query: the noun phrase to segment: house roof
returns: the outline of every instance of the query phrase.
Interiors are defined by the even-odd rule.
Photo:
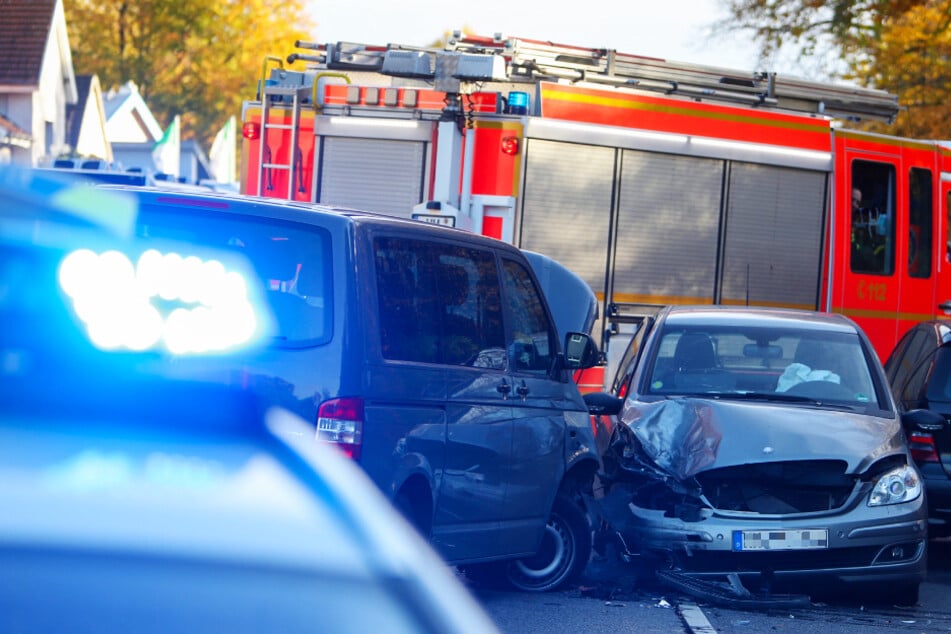
[[[108,128],[113,132],[112,138],[121,142],[126,141],[119,128],[137,129],[144,137],[153,142],[158,140],[162,137],[163,129],[154,116],[141,96],[134,82],[130,80],[123,85],[112,89],[103,95],[105,114]]]
[[[58,0],[0,0],[0,85],[20,85],[33,86],[38,85],[44,56],[53,25],[53,20]]]
[[[76,80],[78,95],[78,99],[76,104],[67,104],[66,109],[66,141],[73,148],[77,147],[84,115],[89,99],[93,79],[93,75],[77,75]]]
[[[0,146],[7,145],[15,145],[21,147],[30,147],[32,141],[32,137],[30,133],[20,127],[0,113]]]

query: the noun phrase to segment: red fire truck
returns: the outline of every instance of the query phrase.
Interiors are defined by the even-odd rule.
[[[517,38],[456,36],[443,48],[296,42],[293,55],[265,59],[256,97],[243,108],[242,189],[245,193],[362,208],[466,228],[554,257],[583,277],[603,301],[598,333],[610,362],[638,317],[663,304],[700,303],[786,306],[844,313],[863,326],[883,360],[901,334],[917,321],[951,313],[951,265],[948,229],[951,200],[951,145],[849,130],[847,125],[866,120],[891,121],[900,109],[895,97],[883,91],[789,78],[766,72],[746,72]],[[298,59],[308,65],[304,71],[289,68]]]

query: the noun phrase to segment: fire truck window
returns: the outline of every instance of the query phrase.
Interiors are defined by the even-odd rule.
[[[923,278],[929,278],[931,274],[931,253],[933,221],[932,186],[932,174],[930,170],[919,168],[911,168],[909,176],[909,225],[908,248],[908,269],[910,277]]]
[[[946,252],[946,260],[951,264],[951,235],[947,234],[951,225],[951,191],[949,191],[946,206],[946,215],[947,213],[945,228],[946,236],[945,234]]]
[[[850,269],[856,273],[891,275],[894,271],[895,249],[895,168],[891,164],[857,160],[852,162],[852,223]]]

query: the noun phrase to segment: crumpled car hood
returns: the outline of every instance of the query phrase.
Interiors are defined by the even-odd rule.
[[[682,398],[649,403],[627,400],[621,415],[621,422],[633,432],[645,454],[660,468],[681,481],[709,469],[763,462],[834,459],[847,460],[849,473],[861,472],[878,457],[902,451],[899,421],[846,411],[835,411],[808,407],[694,398]]]

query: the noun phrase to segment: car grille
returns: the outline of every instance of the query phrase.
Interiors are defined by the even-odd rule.
[[[790,514],[828,511],[840,508],[846,501],[854,488],[856,477],[846,474],[847,463],[839,460],[815,460],[763,463],[735,466],[706,471],[696,476],[706,500],[716,509],[726,511],[751,512],[765,514]]]
[[[680,557],[677,563],[684,569],[691,572],[717,572],[721,571],[738,572],[789,571],[834,568],[870,567],[882,547],[878,546],[865,547],[813,550],[729,553],[720,551],[695,551],[689,556]]]

